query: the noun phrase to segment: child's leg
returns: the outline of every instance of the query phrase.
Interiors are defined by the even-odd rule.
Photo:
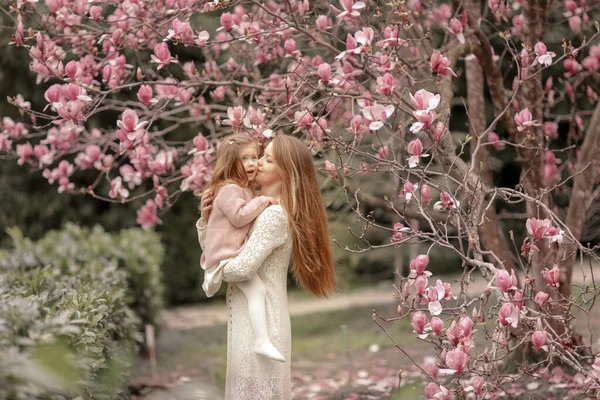
[[[255,352],[262,355],[269,357],[277,361],[285,362],[285,358],[281,354],[274,346],[269,339],[267,328],[266,313],[266,289],[264,284],[258,275],[254,275],[250,280],[236,283],[237,285],[247,298],[250,323],[254,332],[255,338]]]

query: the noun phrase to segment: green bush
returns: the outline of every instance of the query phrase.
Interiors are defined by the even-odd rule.
[[[160,267],[165,253],[158,233],[136,229],[124,230],[117,234],[110,234],[101,227],[83,228],[68,222],[62,230],[49,231],[46,235],[36,242],[26,239],[18,228],[9,228],[9,234],[12,238],[14,247],[9,256],[13,264],[27,267],[50,264],[58,268],[64,274],[70,275],[82,265],[92,262],[108,266],[115,265],[124,271],[123,278],[127,285],[127,302],[139,316],[144,324],[157,325],[163,306],[163,288]]]
[[[4,252],[0,257],[0,399],[15,400],[19,399],[51,400],[76,398],[83,399],[113,399],[126,398],[124,393],[130,365],[141,341],[139,317],[128,305],[127,271],[110,262],[99,259],[80,263],[70,262],[66,270],[57,265],[32,266],[30,258],[21,264],[15,253]],[[31,256],[22,252],[21,262]]]

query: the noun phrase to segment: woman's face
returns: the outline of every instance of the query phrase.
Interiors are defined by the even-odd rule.
[[[280,180],[279,174],[277,172],[277,167],[273,155],[273,147],[271,142],[265,149],[263,156],[259,159],[258,164],[258,172],[254,181],[264,187],[266,186],[270,186],[279,182]]]

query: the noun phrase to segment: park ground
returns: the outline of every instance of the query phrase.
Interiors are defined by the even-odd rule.
[[[301,291],[290,291],[289,306],[292,322],[292,383],[294,400],[306,400],[415,399],[422,399],[424,383],[412,361],[422,363],[431,354],[429,345],[415,338],[408,320],[376,324],[372,317],[374,309],[383,317],[392,318],[397,316],[394,289],[390,280],[375,286],[355,289],[340,293],[328,299],[316,299]],[[136,366],[131,386],[139,391],[137,398],[148,400],[217,400],[222,398],[226,363],[226,308],[224,302],[181,307],[167,310],[163,316],[164,324],[157,340],[158,380],[150,379],[151,369],[148,357],[141,357]],[[595,332],[600,332],[600,311],[594,310],[595,318],[582,318],[581,327],[587,331],[589,323],[599,325],[588,328]],[[592,284],[589,270],[576,270],[573,282]],[[469,285],[469,294],[477,294],[485,290],[486,284],[481,277]],[[525,397],[534,399],[537,386],[523,387]],[[458,292],[460,276],[444,277],[453,284],[453,292]],[[600,265],[594,268],[594,276],[600,277]],[[395,347],[393,341],[405,350],[408,356]],[[397,378],[402,370],[402,379]]]

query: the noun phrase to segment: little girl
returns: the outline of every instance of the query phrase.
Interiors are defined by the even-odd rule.
[[[205,270],[203,288],[208,297],[212,297],[220,287],[223,279],[222,270],[229,260],[240,253],[246,241],[253,220],[269,205],[276,204],[275,198],[263,196],[254,197],[253,190],[249,187],[256,175],[258,168],[258,145],[250,136],[239,134],[226,137],[217,150],[216,161],[212,179],[206,190],[213,193],[214,199],[206,227],[201,227],[201,218],[196,223],[199,237],[205,234],[205,243],[201,260],[201,267]],[[251,280],[236,283],[247,299],[250,320],[255,336],[255,352],[281,362],[285,362],[284,358],[271,342],[267,333],[265,285],[257,274]]]

